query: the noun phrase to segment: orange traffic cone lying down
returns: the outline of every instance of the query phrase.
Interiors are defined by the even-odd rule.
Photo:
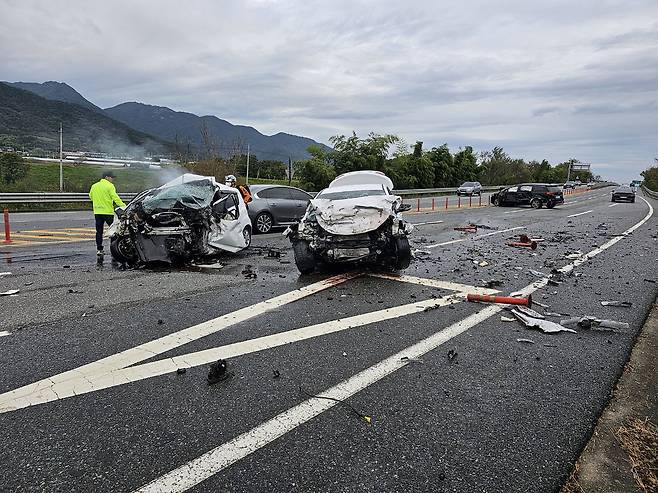
[[[532,299],[531,294],[524,298],[524,297],[496,296],[494,295],[467,294],[467,300],[474,302],[481,302],[496,303],[516,305],[521,305],[531,307],[532,303]]]

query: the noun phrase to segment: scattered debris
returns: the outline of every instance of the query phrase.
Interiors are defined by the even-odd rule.
[[[280,250],[268,249],[267,256],[269,258],[277,258],[277,259],[281,257],[281,252]]]
[[[568,253],[564,255],[565,258],[570,260],[574,260],[579,258],[582,257],[583,253],[582,251],[578,250],[572,253]]]
[[[538,245],[537,242],[533,241],[528,241],[530,242],[508,242],[507,244],[508,246],[525,248],[529,248],[532,250],[536,250]]]
[[[280,372],[278,370],[274,369],[273,372],[273,379],[277,379],[280,378]]]
[[[545,304],[542,303],[537,301],[533,301],[533,303],[545,309],[549,308],[549,305]]]
[[[0,337],[8,336],[12,334],[8,331],[0,331]]]
[[[524,306],[520,306],[515,308],[522,313],[528,316],[533,318],[544,319],[544,315],[543,315],[536,311],[528,307]]]
[[[243,274],[246,279],[255,279],[257,278],[257,274],[256,272],[252,270],[252,266],[251,265],[247,265],[241,272],[242,276]]]
[[[584,316],[582,317],[577,317],[561,320],[559,324],[569,327],[577,327],[594,330],[613,331],[616,329],[627,329],[630,327],[628,323],[609,320],[602,320],[592,316]]]
[[[497,303],[518,305],[531,306],[532,302],[532,298],[530,295],[526,298],[520,298],[509,296],[500,296],[488,295],[472,294],[468,293],[467,296],[467,300],[473,302],[480,302]]]
[[[186,368],[178,368],[176,371],[177,374],[180,375],[185,374],[187,370]]]
[[[450,349],[452,350],[449,350],[447,355],[450,362],[456,359],[458,355],[458,354],[454,349]]]
[[[233,376],[233,373],[227,371],[228,365],[227,360],[221,359],[216,362],[210,365],[209,371],[207,378],[208,384],[211,385],[225,380]]]
[[[342,355],[343,357],[347,357],[347,353],[345,352],[343,352]]]
[[[502,286],[503,282],[504,281],[496,280],[492,280],[494,279],[487,281],[481,280],[483,281],[481,281],[484,287],[492,289],[493,288],[497,287]]]
[[[0,272],[0,277],[7,276],[7,275],[11,275],[13,273],[9,272]]]
[[[404,357],[401,357],[400,361],[411,363],[424,364],[424,361],[420,358],[415,358],[406,356],[402,356]]]
[[[217,263],[207,264],[192,264],[193,267],[195,267],[203,269],[221,269],[225,266],[224,265],[218,262]]]
[[[576,333],[576,331],[572,329],[564,327],[562,325],[546,320],[528,316],[516,309],[515,309],[510,312],[528,328],[537,328],[546,333],[556,333],[564,331],[569,332]]]
[[[0,296],[10,296],[18,294],[21,291],[17,289],[13,290],[9,290],[4,292],[0,292]]]
[[[461,227],[454,227],[455,232],[456,231],[461,231],[469,233],[477,233],[478,226],[474,224],[469,224],[469,225]]]
[[[479,262],[478,265],[478,266],[483,267],[490,265],[489,262],[482,260],[484,261]]]
[[[528,269],[528,272],[537,277],[545,277],[548,276],[544,273],[543,272],[531,269]]]
[[[164,320],[160,319],[158,319],[157,322],[158,325],[160,325],[164,324]]]
[[[618,301],[614,300],[616,301],[602,301],[600,302],[602,306],[623,307],[631,307],[633,306],[632,302],[626,301]]]
[[[544,316],[549,317],[560,317],[567,316],[567,314],[563,314],[555,312],[546,312],[545,311]]]
[[[328,400],[336,402],[346,407],[355,413],[357,416],[368,424],[372,424],[372,417],[364,414],[360,412],[346,401],[332,397],[316,395],[306,391],[300,384],[299,388],[300,392],[301,392],[309,397],[314,398]]]
[[[517,338],[516,341],[519,342],[532,344],[536,343],[533,340],[524,338]]]
[[[84,292],[82,291],[72,289],[68,289],[68,293],[73,294],[81,294]]]
[[[505,316],[501,316],[500,319],[501,321],[506,322],[514,322],[517,320],[514,318],[507,317]]]
[[[644,280],[643,278],[643,281],[656,284],[658,282],[654,279],[649,279],[645,278]]]

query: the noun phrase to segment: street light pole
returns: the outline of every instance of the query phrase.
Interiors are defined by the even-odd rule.
[[[63,136],[63,132],[62,123],[60,122],[59,136],[60,144],[59,167],[59,188],[60,192],[63,192]]]
[[[249,171],[250,151],[250,147],[248,143],[247,145],[247,149],[246,168],[246,182],[245,180],[246,185],[248,185],[249,175]]]

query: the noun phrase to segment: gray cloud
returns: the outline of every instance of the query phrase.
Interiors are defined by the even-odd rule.
[[[408,142],[422,139],[427,147],[447,142],[453,148],[470,144],[480,151],[500,144],[514,156],[555,162],[574,157],[597,164],[612,178],[629,180],[658,156],[656,104],[658,95],[658,5],[654,0],[601,0],[534,2],[511,0],[504,5],[486,0],[466,0],[458,3],[425,1],[357,1],[229,0],[221,2],[202,0],[185,4],[171,0],[46,2],[33,0],[0,0],[0,64],[3,68],[0,79],[33,81],[58,80],[67,82],[100,107],[135,100],[199,114],[214,114],[235,123],[251,125],[268,134],[281,131],[309,136],[322,141],[337,133],[397,133]]]

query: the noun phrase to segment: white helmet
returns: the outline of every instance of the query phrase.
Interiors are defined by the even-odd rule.
[[[225,177],[225,182],[226,184],[238,182],[235,176],[233,175],[228,175],[226,176]]]

